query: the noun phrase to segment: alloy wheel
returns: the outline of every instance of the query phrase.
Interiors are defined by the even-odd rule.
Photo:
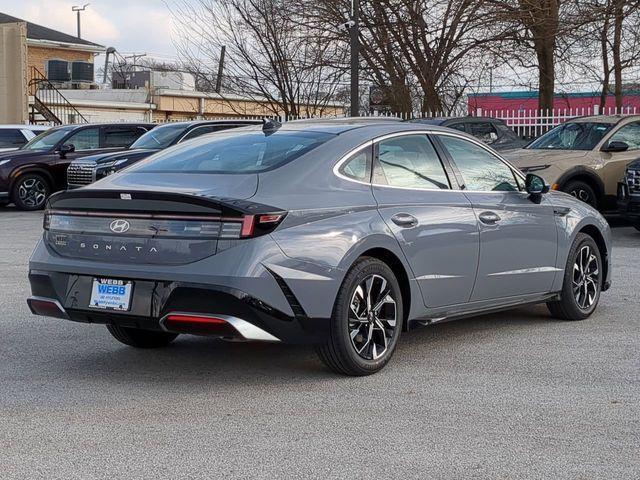
[[[585,245],[580,250],[575,261],[573,271],[573,290],[577,305],[583,310],[587,310],[592,307],[598,296],[600,285],[599,278],[600,272],[598,263],[598,259],[589,245]]]
[[[35,178],[28,178],[21,182],[18,188],[18,195],[22,204],[30,208],[36,208],[44,204],[46,197],[47,188],[45,184],[41,179]]]
[[[386,279],[379,275],[374,274],[368,276],[356,286],[351,298],[348,322],[349,334],[352,345],[358,355],[367,360],[377,360],[387,352],[397,326],[397,305],[392,292]]]
[[[586,203],[591,204],[591,197],[590,193],[583,189],[579,188],[570,191],[571,195],[580,200]]]

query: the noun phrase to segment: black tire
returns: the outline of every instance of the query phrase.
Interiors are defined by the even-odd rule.
[[[172,333],[146,330],[127,327],[123,327],[114,325],[107,325],[107,329],[115,339],[126,345],[134,347],[147,349],[164,347],[170,344],[179,335]]]
[[[29,173],[19,177],[15,182],[12,189],[12,200],[18,209],[30,211],[39,210],[44,208],[46,200],[49,196],[51,192],[51,188],[48,181],[40,174]]]
[[[632,226],[637,230],[640,231],[640,224],[636,224]]]
[[[585,182],[578,180],[572,180],[563,186],[561,190],[566,193],[568,193],[582,201],[588,204],[597,209],[598,207],[598,198],[596,193],[592,186]]]
[[[564,320],[570,320],[574,321],[586,319],[594,312],[598,304],[603,282],[603,274],[602,257],[596,242],[588,235],[580,233],[576,238],[571,248],[565,268],[563,285],[560,300],[547,303],[548,308],[553,317]],[[595,257],[595,269],[598,273],[596,278],[592,282],[585,281],[585,275],[576,269],[579,256],[585,252]],[[581,305],[576,295],[581,294],[586,300],[591,298],[590,292],[591,284],[594,288],[593,299],[588,306]],[[585,269],[593,271],[591,265],[593,260],[589,259]],[[588,284],[583,291],[584,283]],[[578,282],[574,282],[578,276]],[[576,284],[582,285],[577,288]]]
[[[403,319],[403,307],[400,287],[394,273],[385,263],[371,257],[363,257],[357,261],[347,274],[341,286],[336,299],[330,321],[330,334],[327,342],[315,349],[323,363],[336,373],[354,376],[364,376],[378,372],[388,363],[394,352],[402,329]],[[356,297],[364,298],[363,293],[365,289],[372,291],[372,300],[366,305],[366,300],[361,302]],[[381,305],[376,310],[376,314],[366,313],[375,310],[369,306]],[[352,308],[352,301],[357,308],[363,314],[359,315]],[[359,354],[357,343],[362,345]],[[384,347],[383,354],[378,351]],[[371,279],[371,286],[366,282]],[[395,315],[395,320],[390,320]]]

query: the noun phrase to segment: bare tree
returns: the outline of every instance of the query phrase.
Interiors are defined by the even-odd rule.
[[[495,29],[489,26],[491,12],[485,0],[361,0],[360,37],[363,75],[372,82],[385,90],[392,109],[399,113],[407,113],[417,109],[430,113],[447,112],[459,102],[470,81],[470,76],[481,62],[485,48],[504,37],[503,24],[496,24]],[[344,22],[350,7],[350,0],[327,0],[320,2],[300,0],[307,5],[306,13],[317,29],[333,31],[334,37],[339,39],[340,33],[334,26]],[[346,43],[346,32],[341,39]],[[420,100],[416,106],[415,97]]]
[[[178,26],[176,32],[176,46],[187,71],[194,73],[200,85],[208,83],[210,92],[218,79],[218,65],[220,48],[226,47],[226,60],[223,80],[224,92],[246,96],[260,102],[266,101],[274,115],[307,116],[322,114],[333,98],[340,83],[340,74],[331,66],[343,60],[344,51],[315,34],[311,35],[303,28],[304,24],[288,1],[280,0],[182,0],[172,8],[173,18]]]

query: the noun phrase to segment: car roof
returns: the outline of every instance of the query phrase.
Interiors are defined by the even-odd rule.
[[[251,125],[261,125],[263,121],[260,119],[242,119],[230,118],[228,119],[202,120],[194,120],[174,122],[170,122],[155,124],[157,128],[167,126],[181,126],[185,128],[202,125],[232,124]]]
[[[408,120],[409,123],[418,123],[434,125],[445,125],[448,123],[459,122],[461,121],[473,123],[486,122],[494,122],[503,123],[503,120],[497,118],[491,117],[462,116],[461,116],[455,117],[431,117],[419,118]]]
[[[47,130],[51,128],[50,126],[42,125],[17,124],[2,124],[1,126],[0,124],[0,129],[13,129],[34,130]]]
[[[358,131],[363,138],[370,135],[375,137],[392,133],[413,131],[424,132],[434,131],[441,132],[451,132],[451,129],[442,126],[398,121],[380,121],[368,122],[357,119],[350,121],[338,120],[340,121],[330,121],[326,119],[318,120],[293,121],[287,122],[277,129],[278,132],[302,132],[306,131],[310,132],[340,135],[349,132]],[[249,127],[243,130],[249,130],[260,131],[262,127]],[[465,135],[462,131],[457,133]]]
[[[640,120],[640,115],[627,115],[618,114],[614,115],[609,115],[585,116],[573,118],[568,120],[570,122],[589,123],[611,123],[615,124],[627,120],[634,121]]]

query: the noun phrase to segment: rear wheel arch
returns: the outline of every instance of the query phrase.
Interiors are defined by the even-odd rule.
[[[407,329],[409,315],[411,304],[411,288],[408,274],[403,263],[396,254],[386,248],[376,247],[365,251],[361,254],[358,260],[364,257],[374,258],[383,262],[391,269],[399,283],[402,297],[404,322],[402,328]]]

